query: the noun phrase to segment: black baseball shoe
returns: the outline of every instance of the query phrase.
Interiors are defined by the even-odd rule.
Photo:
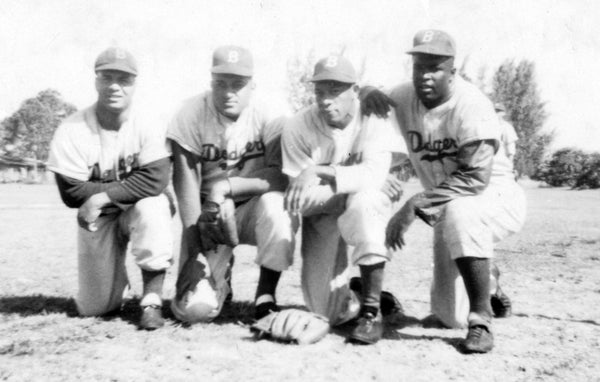
[[[272,312],[277,312],[281,310],[279,308],[274,301],[269,301],[256,305],[255,307],[254,318],[255,320],[259,320]]]
[[[491,274],[495,277],[497,285],[496,292],[492,294],[490,300],[493,313],[495,318],[504,318],[508,317],[512,315],[512,304],[510,298],[501,290],[499,282],[500,272],[497,266],[493,263],[491,270]]]
[[[486,353],[492,350],[493,346],[493,336],[489,327],[485,325],[481,324],[473,324],[475,325],[470,325],[466,339],[461,342],[460,346],[460,350],[464,353],[468,354],[475,353]]]
[[[510,299],[498,286],[496,293],[491,295],[491,305],[493,313],[495,318],[504,318],[508,317],[512,315],[512,304]]]
[[[382,316],[387,316],[392,315],[397,313],[404,315],[404,310],[399,300],[390,292],[386,291],[382,291],[380,297],[380,307]],[[359,277],[351,277],[349,285],[350,289],[356,293],[360,296],[362,295],[362,279]]]
[[[142,307],[142,312],[140,321],[139,325],[140,329],[149,330],[154,330],[164,326],[165,322],[162,313],[162,306],[158,305],[148,305]]]
[[[379,310],[376,315],[372,311],[368,311],[363,309],[357,321],[356,325],[348,337],[349,342],[361,344],[375,344],[382,338],[383,332],[383,321],[381,312]]]

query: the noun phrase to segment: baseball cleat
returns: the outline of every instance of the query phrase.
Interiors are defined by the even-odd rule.
[[[499,282],[500,273],[499,269],[496,264],[492,264],[491,271],[491,275],[495,278],[497,286],[496,288],[496,292],[491,295],[490,301],[494,316],[498,318],[503,318],[511,316],[512,312],[512,304],[510,298],[501,290]]]
[[[382,291],[380,298],[380,307],[382,316],[387,316],[399,313],[400,314],[404,315],[404,310],[399,300],[390,292],[386,291]],[[356,293],[360,296],[362,296],[362,279],[359,277],[351,277],[349,285],[350,289]]]
[[[280,311],[279,307],[277,306],[275,302],[269,301],[256,305],[255,307],[254,318],[255,320],[259,320],[264,317],[268,315],[272,312],[276,312]]]
[[[493,346],[493,336],[488,326],[482,325],[477,324],[469,327],[468,333],[466,338],[460,345],[460,350],[464,353],[470,354],[473,353],[486,353],[492,350]]]
[[[361,313],[356,325],[349,336],[347,341],[360,344],[374,344],[382,338],[383,332],[383,321],[381,313],[379,311],[376,315],[368,310],[367,312]]]
[[[504,318],[508,317],[512,315],[512,304],[510,299],[498,286],[496,293],[491,295],[491,305],[493,313],[495,318]]]
[[[165,321],[162,315],[162,306],[158,305],[150,305],[142,307],[142,313],[139,325],[140,329],[149,330],[154,330],[164,326]]]

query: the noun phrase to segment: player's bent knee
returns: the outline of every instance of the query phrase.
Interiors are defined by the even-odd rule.
[[[144,198],[138,201],[133,207],[139,215],[141,219],[148,220],[152,221],[158,219],[165,219],[170,220],[170,210],[168,198],[163,194],[157,196]]]
[[[284,201],[283,203],[284,196],[282,192],[273,191],[262,194],[259,198],[258,203],[258,209],[263,212],[266,216],[280,216],[288,213],[284,209]]]
[[[347,208],[358,209],[367,211],[378,210],[388,208],[391,206],[391,202],[385,194],[379,190],[373,189],[369,189],[362,191],[358,192],[349,196],[347,204]]]
[[[441,222],[444,226],[455,227],[453,228],[463,227],[467,229],[475,222],[479,220],[480,212],[476,197],[467,196],[454,199],[446,204]]]

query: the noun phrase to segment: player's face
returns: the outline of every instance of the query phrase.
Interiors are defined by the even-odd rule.
[[[98,95],[98,104],[105,109],[115,112],[121,112],[127,110],[131,104],[132,98],[135,90],[136,82],[136,76],[132,74],[115,70],[106,70],[97,72],[96,81],[96,88]]]
[[[354,116],[357,99],[358,87],[353,84],[345,83],[334,81],[320,81],[315,83],[314,89],[316,102],[319,108],[319,112],[329,126],[340,128],[347,126]]]
[[[424,54],[415,54],[413,57],[413,83],[417,96],[426,107],[431,108],[435,107],[447,101],[451,95],[451,84],[454,79],[454,75],[456,71],[453,58],[449,57]]]
[[[237,119],[242,112],[249,104],[254,87],[255,87],[251,77],[240,76],[229,74],[213,74],[211,85],[213,94],[215,109],[220,113],[231,119]]]

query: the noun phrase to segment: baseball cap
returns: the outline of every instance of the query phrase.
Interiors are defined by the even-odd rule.
[[[110,47],[102,52],[96,59],[94,68],[96,72],[106,70],[115,70],[137,75],[137,62],[131,53],[119,47]]]
[[[445,32],[440,30],[427,29],[417,32],[413,40],[413,48],[407,51],[408,54],[425,54],[454,57],[456,54],[456,49],[454,40],[450,35]]]
[[[214,51],[212,63],[211,73],[218,74],[231,74],[249,77],[253,75],[253,57],[249,50],[238,46],[229,45],[219,47]]]
[[[314,82],[323,81],[327,80],[345,83],[353,83],[357,82],[357,78],[355,70],[353,66],[349,60],[342,56],[332,55],[322,59],[315,65],[313,77],[309,81]]]

